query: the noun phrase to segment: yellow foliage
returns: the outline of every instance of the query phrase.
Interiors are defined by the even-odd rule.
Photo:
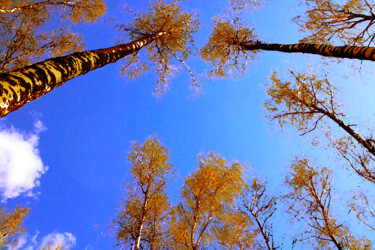
[[[55,247],[53,246],[54,244],[55,243],[51,242],[49,243],[44,247],[40,249],[43,250],[68,250],[70,249],[63,244],[59,244],[56,246]]]
[[[173,76],[178,67],[174,61],[176,60],[184,65],[190,54],[192,54],[192,48],[191,44],[194,42],[193,35],[199,29],[199,23],[196,15],[187,12],[182,10],[179,1],[168,3],[163,0],[158,0],[150,5],[147,12],[143,13],[136,13],[134,17],[134,21],[125,25],[119,25],[119,29],[126,32],[120,42],[123,43],[125,39],[129,36],[131,40],[136,40],[148,36],[156,35],[162,33],[155,41],[153,46],[148,46],[147,55],[152,64],[155,68],[158,76],[157,85],[154,92],[157,95],[164,93],[168,89],[169,83],[169,78]],[[141,73],[149,68],[145,63],[140,63],[137,53],[133,57],[125,58],[126,66],[122,68],[122,74],[132,79],[141,75]],[[134,61],[139,63],[132,67]],[[127,68],[132,65],[131,69]],[[192,80],[194,85],[194,78]]]
[[[234,73],[237,71],[243,74],[246,69],[247,60],[255,58],[253,56],[259,52],[257,50],[251,51],[247,51],[242,49],[241,43],[253,41],[257,41],[258,38],[253,29],[248,28],[241,24],[240,24],[238,19],[234,22],[230,21],[226,21],[219,18],[214,18],[214,27],[212,31],[208,42],[201,51],[201,55],[203,59],[212,63],[214,68],[210,73],[210,75],[218,77],[226,77],[229,75],[234,78],[236,77]]]
[[[267,193],[266,186],[266,182],[257,176],[251,177],[251,182],[241,193],[242,198],[238,209],[234,210],[227,210],[219,220],[215,221],[215,225],[212,230],[214,231],[215,239],[224,249],[271,249],[275,249],[273,235],[273,227],[271,219],[276,211],[276,206],[277,202],[275,197]]]
[[[332,196],[331,171],[326,168],[319,168],[311,164],[306,158],[302,159],[297,158],[290,166],[291,171],[286,178],[285,182],[291,189],[288,195],[284,197],[288,200],[289,207],[288,211],[292,216],[294,220],[305,222],[305,227],[306,231],[301,235],[307,235],[309,242],[317,249],[327,248],[334,246],[340,249],[371,249],[372,242],[365,238],[357,239],[349,230],[349,228],[341,224],[338,224],[332,214],[331,208],[332,202]]]
[[[230,210],[221,217],[221,220],[217,220],[212,230],[216,241],[221,245],[222,249],[238,249],[242,250],[249,249],[254,249],[254,239],[257,235],[253,229],[254,224],[249,216],[245,213],[241,211],[237,210],[230,211]]]
[[[211,244],[213,240],[213,235],[211,231],[212,226],[215,221],[221,221],[227,213],[233,206],[235,200],[245,187],[245,183],[243,173],[245,167],[235,162],[229,164],[225,159],[214,153],[210,153],[207,157],[199,156],[200,160],[199,168],[189,176],[185,178],[185,183],[182,189],[181,194],[180,203],[177,207],[172,228],[173,237],[176,245],[184,249],[189,248],[197,249],[201,246]]]
[[[262,0],[229,0],[230,7],[229,8],[230,11],[236,12],[244,10],[247,11],[251,11],[262,6],[264,1]]]
[[[319,79],[315,74],[301,73],[296,74],[292,71],[290,71],[291,78],[294,78],[294,82],[284,81],[281,80],[275,71],[270,78],[270,84],[266,85],[268,97],[265,102],[265,107],[271,115],[267,117],[271,120],[277,120],[281,128],[288,123],[295,127],[304,134],[315,129],[325,116],[334,116],[336,117],[344,115],[339,112],[341,106],[333,100],[336,95],[336,88],[331,85],[327,79]]]
[[[349,204],[350,207],[355,214],[358,219],[364,224],[373,230],[375,230],[374,223],[375,217],[375,213],[373,209],[372,202],[370,201],[369,200],[367,195],[363,192],[357,192],[353,195],[353,199]]]
[[[0,2],[0,13],[4,14],[8,14],[24,12],[31,11],[49,11],[53,9],[59,9],[61,17],[65,18],[69,18],[73,23],[84,21],[88,22],[97,21],[99,17],[104,14],[106,10],[106,6],[102,0],[57,0],[41,1],[19,0],[4,0]]]
[[[26,229],[22,228],[22,223],[29,213],[29,208],[22,208],[19,206],[17,206],[14,211],[6,212],[4,206],[0,211],[0,248],[11,247],[15,242],[19,235],[25,231],[25,230]]]
[[[72,22],[75,23],[84,21],[87,22],[97,21],[99,17],[105,14],[106,10],[106,6],[103,0],[77,0],[73,1],[69,0],[69,2],[73,2],[74,3],[70,13],[68,13],[68,15]]]
[[[263,0],[229,0],[229,6],[225,11],[223,17],[215,17],[213,20],[213,29],[207,43],[203,48],[200,53],[203,59],[212,63],[213,69],[209,72],[209,76],[217,77],[221,78],[230,76],[231,78],[236,79],[236,73],[244,74],[246,67],[247,61],[254,58],[254,55],[258,53],[259,50],[247,51],[242,48],[241,44],[249,42],[255,42],[259,40],[253,28],[249,28],[242,22],[241,15],[246,14],[263,5]]]
[[[158,179],[160,180],[164,179],[165,173],[170,172],[172,165],[168,163],[169,159],[169,153],[167,149],[161,145],[156,136],[146,140],[144,144],[142,145],[138,142],[133,143],[131,151],[127,158],[132,165],[131,171],[134,177],[134,180],[141,185],[147,185],[153,183],[151,182]]]
[[[156,137],[147,139],[142,145],[138,142],[133,143],[132,149],[127,158],[132,165],[131,171],[133,179],[127,184],[125,196],[122,200],[117,218],[113,220],[112,228],[116,230],[116,237],[119,245],[123,248],[130,245],[137,245],[141,244],[149,249],[160,249],[163,244],[163,238],[165,234],[166,224],[170,216],[170,204],[166,192],[166,178],[171,172],[172,165],[169,162],[168,150],[162,146]]]
[[[72,32],[65,26],[47,32],[43,30],[51,18],[55,13],[59,14],[62,18],[67,18],[74,23],[84,21],[88,22],[97,20],[100,15],[104,14],[106,8],[102,0],[88,0],[38,1],[20,0],[14,1],[6,0],[0,2],[0,30],[2,34],[0,41],[0,72],[3,72],[22,67],[51,56],[56,57],[81,50],[83,47],[81,36]]]
[[[367,0],[355,0],[343,1],[339,4],[332,0],[304,0],[307,10],[304,16],[298,16],[293,19],[300,27],[300,30],[308,34],[309,35],[300,41],[321,44],[329,44],[333,42],[337,39],[346,45],[370,45],[375,37],[373,33],[373,29],[372,25],[375,17],[372,10],[373,6],[370,5]]]
[[[295,81],[282,81],[278,76],[277,71],[273,73],[270,79],[270,83],[267,87],[268,98],[265,102],[265,106],[269,113],[268,119],[278,121],[280,127],[289,124],[297,128],[303,135],[320,127],[328,141],[328,145],[336,149],[341,157],[345,159],[353,170],[360,176],[369,181],[375,183],[375,176],[373,166],[373,161],[374,149],[372,135],[362,136],[351,128],[352,125],[345,123],[341,120],[345,115],[341,111],[340,105],[334,100],[337,92],[336,88],[331,85],[327,79],[320,79],[313,74],[290,72]],[[335,123],[349,136],[335,139],[329,126],[323,118],[327,118]],[[316,144],[314,140],[312,145]]]

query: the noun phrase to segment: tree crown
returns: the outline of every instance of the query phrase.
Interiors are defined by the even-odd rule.
[[[196,15],[183,11],[179,1],[168,3],[163,0],[159,0],[150,5],[149,10],[145,13],[136,13],[134,17],[134,21],[125,25],[118,25],[120,29],[126,32],[124,36],[119,40],[121,42],[128,37],[133,40],[139,39],[148,36],[158,35],[154,42],[153,46],[148,46],[147,52],[147,56],[151,63],[154,67],[158,76],[157,85],[154,91],[156,95],[164,93],[168,88],[169,82],[169,78],[172,77],[177,68],[176,61],[183,64],[191,73],[190,69],[185,62],[192,53],[192,45],[194,41],[193,34],[196,33],[199,27],[199,22]],[[141,76],[141,73],[149,68],[150,63],[141,63],[138,53],[135,53],[131,58],[125,58],[126,63],[121,70],[122,74],[131,79]],[[192,80],[192,85],[198,86],[194,78]]]
[[[345,3],[337,3],[332,0],[304,0],[303,2],[307,9],[305,15],[296,17],[292,20],[300,26],[300,30],[308,35],[300,41],[305,42],[323,44],[328,44],[332,43],[337,39],[346,45],[370,45],[373,41],[375,37],[373,33],[373,25],[375,20],[375,16],[373,12],[374,5],[372,5],[366,0],[353,0],[345,1]]]

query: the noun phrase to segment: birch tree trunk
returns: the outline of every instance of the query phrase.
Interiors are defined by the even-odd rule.
[[[140,250],[140,243],[142,235],[143,227],[145,222],[146,214],[146,207],[148,203],[147,200],[147,198],[145,198],[145,199],[142,210],[142,215],[139,227],[137,234],[136,240],[135,241],[135,245],[134,249],[136,250]]]
[[[22,107],[27,103],[36,99],[44,95],[68,81],[78,76],[83,75],[91,71],[117,61],[122,58],[139,50],[146,45],[150,43],[158,37],[165,33],[161,33],[134,41],[130,43],[108,48],[82,52],[77,52],[66,56],[54,58],[22,68],[5,73],[0,74],[0,117],[3,117],[9,113],[14,111]]]
[[[315,54],[323,56],[341,58],[350,58],[355,59],[375,61],[375,47],[345,46],[339,46],[325,45],[304,43],[294,44],[271,44],[259,42],[254,43],[241,43],[242,48],[245,50],[261,50],[276,51],[290,53],[302,53]]]

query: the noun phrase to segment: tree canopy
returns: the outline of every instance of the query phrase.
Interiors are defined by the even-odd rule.
[[[122,248],[131,245],[133,249],[142,249],[146,247],[148,249],[160,249],[163,245],[163,237],[165,233],[165,227],[163,226],[168,219],[169,215],[170,205],[166,193],[166,177],[171,174],[172,166],[169,162],[167,149],[161,145],[156,137],[147,139],[142,146],[137,142],[132,145],[132,149],[128,156],[128,159],[132,166],[131,174],[133,179],[126,186],[125,196],[120,206],[117,218],[113,220],[113,226],[116,230],[116,236],[118,243]]]
[[[373,26],[375,18],[373,11],[374,6],[368,0],[351,0],[341,4],[331,0],[306,0],[302,2],[307,8],[306,12],[302,15],[298,15],[293,19],[299,26],[301,31],[307,33],[307,36],[300,41],[321,44],[333,43],[336,39],[345,45],[358,45],[373,46],[373,42],[375,37],[373,31]]]
[[[18,206],[12,211],[7,212],[4,206],[0,211],[0,248],[7,248],[5,247],[11,248],[16,242],[21,233],[22,233],[26,230],[23,227],[23,223],[24,219],[28,216],[29,212],[29,208],[23,208]]]
[[[84,1],[80,0],[46,1],[35,1],[25,0],[13,1],[5,0],[0,3],[0,30],[3,35],[0,41],[0,72],[4,72],[29,65],[31,63],[53,56],[60,56],[69,53],[75,52],[83,48],[83,44],[81,36],[71,31],[67,25],[63,24],[58,27],[54,24],[54,29],[50,31],[51,21],[57,13],[61,18],[66,19],[75,24],[79,22],[92,22],[98,20],[99,17],[105,13],[106,7],[104,3],[100,0],[90,0]]]
[[[130,38],[135,40],[130,43],[122,43],[117,46],[109,48],[82,52],[77,52],[67,56],[54,58],[9,72],[5,74],[0,75],[0,116],[4,116],[60,86],[71,79],[84,74],[108,64],[113,63],[126,56],[133,54],[130,58],[129,65],[137,68],[125,70],[127,65],[122,70],[130,73],[129,78],[137,76],[147,68],[146,64],[138,65],[139,59],[137,52],[145,46],[148,46],[148,53],[149,59],[153,64],[159,77],[155,93],[163,93],[168,85],[167,81],[173,74],[174,63],[173,58],[184,65],[192,75],[190,68],[186,65],[185,61],[191,53],[191,49],[188,45],[192,43],[192,34],[195,32],[199,25],[195,16],[186,12],[182,12],[181,8],[177,2],[168,4],[162,0],[160,0],[151,5],[147,13],[136,13],[134,23],[130,23],[126,25],[119,25],[119,28],[126,32],[130,32]],[[195,86],[198,86],[193,76],[192,81]]]
[[[199,168],[190,176],[185,179],[185,183],[182,189],[180,202],[177,207],[177,218],[173,230],[173,234],[179,246],[185,249],[199,249],[205,245],[210,245],[213,239],[210,231],[215,221],[220,221],[226,211],[232,207],[236,198],[241,192],[245,183],[243,176],[244,167],[237,163],[229,164],[225,159],[214,153],[210,153],[207,157],[200,156]]]
[[[111,221],[110,230],[115,236],[115,246],[125,249],[269,249],[307,247],[318,249],[371,249],[374,245],[364,229],[375,230],[374,196],[361,187],[371,187],[375,182],[375,141],[371,125],[360,124],[349,113],[349,109],[339,97],[343,84],[339,83],[341,75],[333,67],[348,77],[347,59],[361,59],[360,65],[375,61],[373,4],[366,0],[350,0],[343,3],[330,0],[301,0],[298,15],[291,20],[303,31],[294,43],[269,43],[263,40],[260,29],[246,19],[268,2],[255,0],[230,0],[227,7],[212,20],[211,33],[206,36],[207,43],[200,47],[194,35],[200,31],[199,15],[186,10],[184,1],[152,0],[144,12],[128,11],[131,21],[116,25],[117,40],[113,47],[83,51],[84,43],[80,35],[72,31],[79,22],[96,22],[107,10],[102,0],[88,0],[34,1],[20,0],[0,2],[0,28],[4,35],[0,41],[0,117],[4,116],[39,98],[74,78],[124,59],[119,73],[129,79],[140,77],[149,69],[154,69],[154,95],[162,95],[170,87],[170,79],[183,67],[194,89],[201,86],[187,60],[202,60],[212,65],[208,78],[239,79],[247,74],[247,66],[261,55],[260,50],[320,55],[304,67],[300,61],[283,62],[285,68],[261,69],[272,71],[263,93],[245,97],[263,101],[267,120],[276,123],[283,133],[293,127],[292,145],[296,136],[305,136],[300,140],[307,143],[298,152],[314,149],[302,156],[292,153],[293,160],[272,163],[276,166],[254,166],[232,159],[241,152],[229,153],[231,160],[227,160],[217,152],[202,153],[206,146],[199,148],[197,167],[187,166],[173,168],[171,159],[175,158],[156,136],[148,137],[143,143],[133,142],[127,158],[128,165],[124,188],[116,216]],[[169,135],[168,140],[177,142],[171,151],[191,146],[189,139],[177,133],[175,116],[165,121],[156,115],[148,120],[150,124],[129,112],[125,120],[107,122],[107,131],[94,130],[95,123],[106,122],[96,118],[95,122],[86,117],[93,130],[87,132],[86,139],[93,134],[103,133],[103,137],[111,137],[116,123],[126,124],[134,122],[146,133],[162,124]],[[10,247],[24,235],[23,221],[29,212],[28,208],[16,207],[14,211],[1,210],[2,223],[0,247]],[[214,107],[228,127],[241,118],[249,124],[255,121],[253,108],[239,118],[233,118],[226,108],[233,96],[221,95],[222,106]],[[261,145],[266,138],[255,139],[243,136],[243,144],[253,144],[252,160],[262,158],[272,158],[279,152],[267,152]],[[35,125],[36,135],[13,135],[24,142],[37,156],[40,125]],[[229,131],[217,131],[211,123],[212,136],[224,138],[222,143],[213,142],[209,146],[225,151],[227,142],[234,140]],[[342,195],[335,182],[339,182],[338,173],[346,176],[348,182],[358,183],[358,188],[347,198],[349,192]],[[285,166],[282,183],[269,183],[268,178],[257,173],[268,167],[270,175]],[[197,111],[200,120],[187,130],[200,129],[210,117],[203,109]],[[176,170],[182,170],[184,179],[177,188],[168,188]],[[134,112],[146,116],[146,110],[138,109],[143,100],[133,92]],[[113,88],[117,90],[121,88],[108,81],[99,89],[92,88],[101,94]],[[182,112],[184,122],[189,120],[191,114]],[[177,107],[176,103],[166,101],[171,109]],[[102,102],[108,110],[115,106]],[[129,133],[131,137],[139,137],[141,133]],[[77,95],[83,96],[87,93],[77,91]],[[76,176],[86,173],[77,170]],[[108,114],[99,110],[103,118]],[[254,138],[259,131],[251,131]],[[51,241],[47,248],[56,245]],[[337,57],[344,60],[329,60]],[[124,135],[117,140],[123,142]]]

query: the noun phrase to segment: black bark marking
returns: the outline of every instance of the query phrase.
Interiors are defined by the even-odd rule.
[[[77,52],[67,56],[57,57],[29,66],[6,73],[0,74],[0,118],[20,108],[29,102],[34,100],[47,93],[71,79],[87,73],[92,70],[102,67],[110,63],[113,63],[126,56],[131,54],[152,42],[152,41],[165,33],[160,33],[157,35],[143,38],[133,42],[105,49],[94,50],[85,52]],[[58,79],[57,74],[61,75],[61,79]],[[9,90],[13,93],[13,96],[10,95]],[[25,91],[20,89],[25,87]],[[19,94],[15,93],[19,90]]]
[[[304,43],[296,44],[282,45],[284,44],[270,44],[258,42],[252,43],[248,42],[240,44],[244,50],[264,50],[277,51],[289,53],[304,53],[341,58],[350,58],[362,60],[366,60],[375,61],[375,47],[344,46],[321,45]]]

